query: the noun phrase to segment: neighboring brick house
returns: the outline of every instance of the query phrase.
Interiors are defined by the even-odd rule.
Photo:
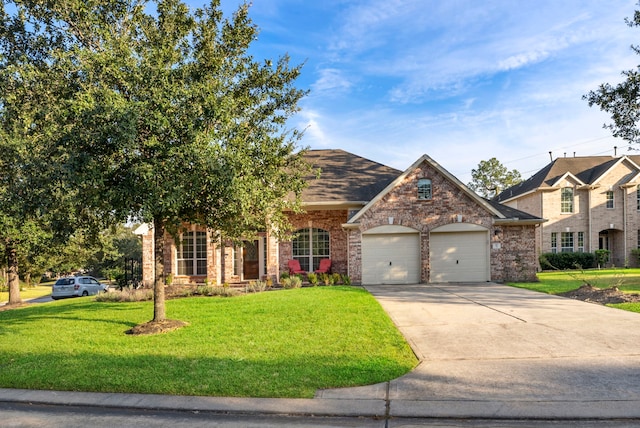
[[[349,275],[354,284],[408,284],[426,282],[517,281],[536,280],[537,255],[530,243],[534,241],[536,227],[545,220],[480,197],[426,155],[403,172],[341,150],[309,150],[306,155],[308,161],[321,170],[320,178],[311,179],[302,195],[304,214],[291,214],[289,218],[297,235],[291,242],[279,242],[267,232],[261,234],[258,240],[246,241],[244,247],[233,247],[211,243],[204,229],[192,226],[181,236],[182,244],[179,248],[170,236],[166,236],[165,270],[177,280],[201,282],[206,278],[215,283],[236,282],[267,277],[277,280],[280,272],[286,271],[288,260],[297,259],[305,271],[316,269],[322,258],[332,259],[332,271]],[[146,283],[150,283],[153,273],[152,232],[142,227],[139,233],[143,235],[143,276]]]
[[[640,156],[590,156],[557,158],[527,180],[500,193],[495,199],[504,204],[548,220],[536,231],[536,248],[538,253],[555,252],[593,252],[599,249],[605,249],[611,252],[610,264],[621,266],[633,261],[630,251],[640,247],[640,163]]]

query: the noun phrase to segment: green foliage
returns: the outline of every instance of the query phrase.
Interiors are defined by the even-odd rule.
[[[638,94],[640,91],[640,65],[635,69],[622,71],[622,75],[627,79],[615,86],[608,83],[601,84],[598,89],[583,96],[583,99],[587,101],[590,107],[595,105],[599,106],[601,110],[611,114],[613,122],[604,126],[612,131],[613,136],[622,138],[632,144],[640,143],[640,129],[637,127],[640,122],[640,109],[638,106]],[[636,27],[640,26],[640,11],[636,11],[632,19],[627,18],[626,21],[629,27]],[[631,48],[636,54],[640,54],[640,46],[632,44]]]
[[[609,261],[611,252],[609,250],[599,249],[594,252],[596,261],[598,267],[604,267]]]
[[[335,273],[331,274],[331,281],[333,285],[343,284],[342,283],[342,275],[338,273]]]
[[[473,191],[486,198],[491,198],[497,195],[503,190],[519,183],[522,181],[520,173],[515,169],[510,171],[494,157],[487,161],[480,161],[478,168],[471,171],[472,180],[468,185]]]
[[[551,271],[541,272],[537,274],[539,281],[532,283],[510,283],[509,285],[521,288],[525,288],[550,294],[558,294],[574,290],[586,283],[598,288],[607,288],[613,286],[617,286],[621,291],[635,293],[640,293],[640,269],[636,268],[629,269],[611,269],[571,270]]]
[[[272,285],[267,281],[257,280],[255,281],[251,281],[248,283],[246,288],[248,292],[263,292],[271,288]]]
[[[136,302],[149,301],[153,299],[153,291],[149,289],[131,289],[126,287],[119,291],[110,291],[98,294],[94,299],[98,302]]]
[[[342,276],[342,284],[346,286],[350,286],[351,284],[351,279],[349,275],[345,274],[343,275]]]
[[[319,278],[317,274],[313,272],[309,272],[307,275],[307,279],[312,286],[317,286],[319,283]]]
[[[289,289],[300,288],[302,285],[302,277],[298,275],[292,275],[285,278],[281,278],[281,284],[285,289]]]
[[[147,319],[153,302],[116,303],[96,302],[91,298],[62,300],[53,303],[0,312],[0,327],[5,325],[0,350],[0,361],[7,362],[0,371],[0,385],[8,388],[239,397],[281,397],[312,398],[318,389],[369,385],[394,379],[410,371],[418,363],[409,346],[373,297],[365,291],[350,287],[310,287],[294,290],[252,294],[232,299],[190,298],[166,301],[170,318],[185,320],[189,326],[167,334],[133,337],[124,332]],[[96,364],[96,355],[100,355],[100,364]]]
[[[234,289],[229,287],[210,285],[202,285],[197,287],[194,294],[204,296],[213,296],[230,297],[238,295],[240,293]]]
[[[50,222],[52,231],[66,229],[62,225],[91,224],[91,229],[132,219],[152,223],[159,243],[166,231],[177,236],[184,221],[200,224],[231,239],[264,230],[285,234],[289,228],[285,210],[300,210],[300,194],[310,169],[296,145],[302,134],[286,123],[298,110],[298,101],[307,93],[293,86],[302,67],[289,65],[288,56],[263,61],[255,60],[249,51],[259,32],[249,17],[249,4],[242,4],[231,18],[224,20],[219,1],[193,11],[182,1],[105,0],[100,7],[87,7],[86,1],[44,2],[29,0],[14,3],[5,9],[0,32],[0,77],[2,133],[3,173],[5,163],[11,167],[0,182],[0,194],[22,195],[30,188],[28,204],[17,205],[16,213],[30,212],[36,220],[46,212],[42,203],[30,203],[41,197],[51,207],[50,195],[65,196],[54,202],[64,208],[72,204],[73,210],[50,210],[62,218],[70,212],[73,221]],[[154,320],[164,320],[161,286],[164,272],[157,267]],[[24,224],[25,217],[9,215],[12,225]],[[164,260],[163,245],[156,245],[156,260]],[[26,234],[17,229],[10,237],[14,240]],[[0,230],[14,230],[3,226],[0,215]],[[24,210],[33,204],[39,211]],[[33,152],[34,161],[23,156]]]
[[[544,253],[539,256],[539,261],[543,270],[553,270],[590,269],[596,267],[596,258],[593,253],[577,252],[571,253]]]

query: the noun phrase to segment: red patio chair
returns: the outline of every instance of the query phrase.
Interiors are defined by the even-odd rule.
[[[288,265],[289,273],[290,275],[294,275],[298,274],[302,275],[306,275],[307,273],[306,271],[302,270],[300,264],[298,260],[293,259],[288,261]]]
[[[331,268],[331,263],[332,265],[331,259],[321,259],[317,270],[315,270],[315,273],[329,273]]]

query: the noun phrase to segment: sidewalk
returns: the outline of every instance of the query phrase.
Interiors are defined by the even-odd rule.
[[[268,399],[167,396],[155,395],[65,392],[0,389],[0,401],[9,402],[139,409],[176,410],[239,414],[265,414],[395,418],[471,418],[494,419],[640,419],[640,315],[601,306],[495,284],[448,284],[443,285],[389,286],[366,287],[378,300],[408,340],[422,362],[413,372],[391,382],[356,388],[320,390],[314,399]]]

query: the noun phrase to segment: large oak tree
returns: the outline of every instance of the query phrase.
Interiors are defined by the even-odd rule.
[[[180,0],[69,0],[52,2],[44,0],[15,0],[19,11],[46,36],[57,40],[60,36],[64,43],[47,53],[51,77],[66,88],[59,98],[53,119],[56,139],[65,152],[65,178],[82,197],[83,203],[106,218],[116,220],[131,218],[152,223],[155,239],[154,322],[166,320],[164,300],[164,231],[177,234],[184,221],[206,226],[216,236],[236,238],[262,230],[283,233],[289,227],[283,210],[299,208],[299,197],[308,169],[296,145],[301,133],[287,127],[287,121],[298,109],[298,102],[306,93],[293,86],[301,66],[290,66],[288,57],[258,61],[248,51],[259,35],[250,19],[248,5],[241,5],[231,18],[224,18],[217,0],[206,7],[192,11]]]

